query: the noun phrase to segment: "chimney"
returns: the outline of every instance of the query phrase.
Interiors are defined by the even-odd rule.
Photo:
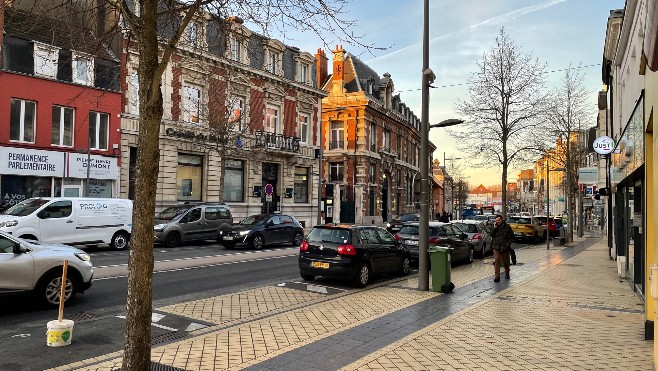
[[[338,44],[333,52],[333,58],[332,93],[335,94],[342,94],[344,91],[344,67],[343,69],[344,61],[344,51],[342,45],[338,46]]]
[[[316,60],[317,80],[318,78],[317,84],[317,88],[320,89],[322,88],[322,84],[326,81],[328,73],[328,59],[326,56],[324,51],[319,47],[315,56]]]
[[[229,22],[237,24],[241,24],[240,25],[244,23],[243,19],[237,16],[231,16],[226,19]]]

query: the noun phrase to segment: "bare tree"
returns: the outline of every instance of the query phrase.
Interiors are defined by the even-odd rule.
[[[575,224],[575,198],[578,191],[578,168],[585,150],[582,139],[577,137],[583,135],[583,128],[585,124],[595,113],[592,107],[588,106],[588,97],[592,94],[583,85],[584,75],[577,69],[568,68],[565,72],[561,85],[553,91],[549,100],[551,105],[547,111],[548,130],[558,139],[554,153],[557,154],[550,160],[557,165],[565,168],[565,174],[562,186],[565,192],[569,222],[568,235],[568,241],[573,241],[573,232]]]
[[[495,163],[502,168],[501,184],[502,190],[502,212],[506,217],[507,209],[507,186],[508,171],[515,164],[523,163],[529,160],[529,156],[540,146],[536,135],[541,126],[546,104],[546,95],[544,91],[546,65],[541,63],[530,54],[525,54],[510,38],[502,28],[493,46],[489,51],[484,53],[482,60],[478,62],[479,72],[471,79],[469,89],[469,100],[457,102],[456,108],[471,125],[463,125],[464,131],[453,130],[449,132],[457,141],[467,157],[473,159],[473,167],[488,167]]]

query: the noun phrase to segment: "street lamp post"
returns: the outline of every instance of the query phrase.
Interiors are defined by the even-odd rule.
[[[444,169],[444,187],[443,208],[444,213],[446,208],[446,204],[445,189],[446,191],[445,184],[445,180],[448,178],[446,177],[447,171],[447,166],[446,161],[449,160],[453,161],[463,159],[458,157],[456,158],[455,159],[454,154],[452,158],[446,159],[446,154],[447,153],[443,152],[443,156],[444,162],[443,161]],[[453,197],[452,190],[452,179],[451,182],[451,198]]]

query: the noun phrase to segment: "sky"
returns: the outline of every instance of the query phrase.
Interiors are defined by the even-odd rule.
[[[430,0],[429,22],[430,46],[429,65],[436,75],[435,89],[430,89],[429,123],[436,123],[449,118],[459,118],[454,105],[460,100],[468,100],[467,81],[477,71],[477,63],[493,45],[502,26],[524,53],[531,54],[548,66],[547,88],[558,88],[565,68],[582,66],[585,88],[591,91],[591,105],[596,106],[597,92],[602,89],[601,64],[608,15],[611,9],[623,9],[625,0]],[[390,72],[396,90],[394,94],[400,94],[402,101],[413,110],[417,117],[421,118],[421,92],[423,0],[352,0],[344,9],[343,18],[357,21],[353,32],[362,36],[361,43],[385,49],[370,49],[337,41],[325,47],[319,37],[309,33],[288,33],[282,41],[314,54],[319,47],[324,49],[331,63],[331,50],[341,43],[344,49],[358,57],[381,75]],[[431,129],[429,138],[437,147],[433,157],[443,163],[443,157],[455,158],[454,163],[463,169],[463,175],[471,186],[501,184],[501,170],[494,159],[490,169],[470,169],[467,158],[462,158],[453,138],[442,128]],[[519,169],[512,169],[507,176],[510,181],[516,180]],[[596,125],[596,118],[593,114],[590,122],[585,126],[590,127]]]

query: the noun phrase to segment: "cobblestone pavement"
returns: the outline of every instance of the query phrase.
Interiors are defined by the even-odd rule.
[[[494,283],[491,257],[453,268],[452,280],[456,287],[452,294],[418,291],[418,277],[412,276],[390,281],[361,290],[331,292],[301,290],[293,285],[260,287],[247,291],[163,307],[155,310],[213,324],[181,339],[152,347],[152,369],[165,370],[454,370],[653,370],[652,342],[643,340],[644,318],[642,302],[634,295],[628,283],[618,279],[615,262],[609,260],[606,242],[597,238],[581,238],[570,246],[547,249],[543,244],[516,251],[520,264],[511,268],[512,280]],[[117,352],[51,370],[118,370],[121,365],[121,353]]]

